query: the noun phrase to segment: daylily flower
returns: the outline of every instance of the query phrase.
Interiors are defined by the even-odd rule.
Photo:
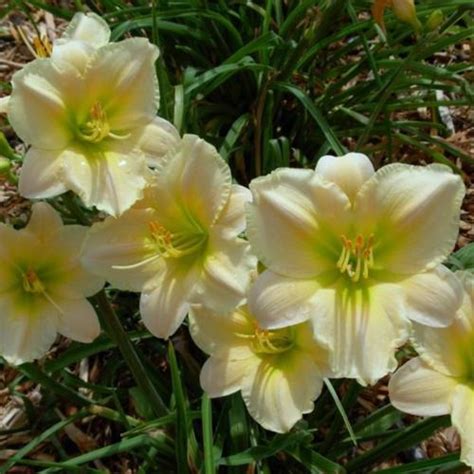
[[[446,166],[432,165],[424,167],[399,164],[387,165],[375,173],[371,161],[363,154],[351,153],[343,157],[322,156],[315,170],[281,168],[264,177],[256,179],[249,185],[255,199],[248,209],[248,236],[254,251],[268,269],[260,275],[251,291],[250,307],[264,328],[275,329],[311,319],[316,339],[334,349],[332,364],[338,376],[358,378],[362,383],[372,383],[396,368],[395,349],[407,339],[410,326],[409,319],[431,326],[447,326],[462,300],[462,291],[456,278],[441,263],[453,248],[458,232],[460,207],[464,192],[463,181]]]
[[[193,135],[185,135],[179,147],[165,157],[147,191],[145,198],[117,219],[111,218],[93,226],[85,248],[84,261],[90,270],[104,277],[117,288],[142,292],[140,306],[142,317],[147,328],[156,336],[166,338],[173,334],[185,317],[191,303],[202,303],[221,312],[230,311],[243,301],[250,278],[250,272],[256,267],[256,258],[250,254],[248,243],[237,237],[245,228],[244,204],[252,198],[248,189],[232,184],[229,168],[211,145]]]
[[[431,328],[414,323],[414,345],[420,356],[404,364],[391,378],[389,385],[389,393],[392,404],[401,411],[420,416],[436,416],[450,414],[452,423],[461,436],[461,460],[474,469],[474,275],[467,272],[457,272],[465,291],[463,303],[452,325],[445,328]]]
[[[46,198],[58,195],[68,190],[76,191],[87,206],[94,206],[113,215],[119,215],[142,197],[148,174],[147,159],[153,164],[180,140],[178,134],[172,125],[156,116],[157,83],[153,65],[158,55],[158,49],[143,38],[128,39],[117,43],[108,43],[110,33],[106,24],[98,17],[79,14],[72,21],[62,38],[54,44],[51,58],[38,58],[13,75],[12,84],[13,90],[7,104],[3,100],[0,108],[6,109],[11,124],[20,138],[31,146],[26,155],[21,172],[19,185],[20,193],[28,198]]]
[[[21,230],[15,230],[0,223],[0,355],[13,364],[18,364],[38,358],[44,355],[53,343],[58,333],[80,342],[91,342],[101,331],[95,311],[86,298],[95,294],[103,287],[103,280],[87,272],[81,265],[78,258],[88,228],[76,225],[63,225],[59,215],[51,206],[45,203],[33,204],[32,216],[27,226]]]
[[[327,350],[313,340],[311,325],[307,322],[275,330],[266,330],[261,328],[246,306],[242,306],[229,315],[217,314],[202,307],[192,306],[190,314],[190,330],[192,338],[199,347],[210,356],[203,366],[200,376],[201,386],[210,397],[221,397],[240,391],[251,416],[266,429],[278,432],[287,432],[304,414],[313,411],[313,402],[321,393],[324,377],[329,375]]]

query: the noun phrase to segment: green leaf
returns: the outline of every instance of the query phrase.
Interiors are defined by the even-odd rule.
[[[302,90],[295,86],[287,83],[276,83],[275,86],[279,89],[290,93],[296,97],[299,100],[316,122],[329,143],[337,155],[343,155],[346,151],[345,149],[339,141],[335,133],[329,125],[323,115],[306,94]]]
[[[414,424],[398,432],[393,436],[386,439],[381,442],[374,448],[364,453],[351,461],[346,465],[346,469],[351,472],[354,470],[364,468],[373,464],[381,460],[386,459],[400,452],[421,442],[433,434],[437,429],[449,426],[451,423],[449,415],[441,417],[429,418]]]
[[[228,161],[230,155],[239,139],[239,138],[243,131],[248,125],[250,118],[250,114],[246,113],[237,118],[232,125],[227,133],[221,146],[219,152],[222,158],[226,161]]]
[[[189,427],[190,427],[187,415],[187,409],[185,396],[174,348],[171,340],[168,345],[168,357],[170,365],[173,390],[176,407],[176,421],[175,425],[176,433],[176,443],[175,448],[178,473],[188,473],[188,437]]]
[[[220,465],[233,466],[245,465],[256,461],[260,461],[264,459],[272,456],[291,447],[305,442],[310,435],[306,432],[302,431],[298,431],[283,435],[276,435],[268,445],[264,446],[258,446],[250,448],[240,453],[221,458],[219,462]]]
[[[150,419],[154,418],[154,413],[150,405],[148,398],[144,394],[142,390],[138,387],[133,387],[129,389],[129,393],[130,393],[133,404],[136,411],[141,417],[146,419]]]
[[[385,469],[378,470],[379,473],[391,474],[420,473],[435,473],[439,474],[443,473],[468,472],[465,464],[459,460],[459,453],[454,453],[448,455],[439,457],[434,459],[430,459],[411,463],[406,463],[401,466]]]
[[[316,452],[303,446],[297,446],[286,450],[288,453],[307,468],[311,474],[343,474],[346,472],[343,466],[336,463]]]
[[[214,474],[216,470],[215,469],[213,454],[213,442],[212,419],[212,405],[211,401],[205,392],[202,397],[201,407],[202,415],[202,429],[203,437],[204,459],[204,474]]]
[[[474,271],[474,243],[470,243],[457,251],[451,255],[448,259],[448,264],[453,265],[455,270],[467,270]]]

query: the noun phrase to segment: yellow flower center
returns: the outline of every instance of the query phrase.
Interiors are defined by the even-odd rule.
[[[150,232],[160,255],[165,258],[178,258],[198,252],[202,247],[206,240],[206,235],[203,231],[189,232],[176,232],[172,233],[157,221],[150,221],[149,226]]]
[[[120,140],[128,139],[131,134],[127,133],[112,132],[106,112],[101,104],[98,100],[90,109],[86,120],[78,126],[77,133],[80,140],[87,142],[96,144],[109,137]]]
[[[292,328],[288,328],[273,330],[265,330],[257,327],[253,336],[252,337],[252,348],[255,353],[272,354],[277,354],[285,352],[292,348],[294,345],[294,332]]]
[[[366,240],[363,235],[358,234],[354,242],[346,237],[345,235],[341,235],[342,245],[342,250],[337,265],[341,273],[346,273],[350,277],[352,281],[357,282],[362,278],[367,279],[369,276],[369,271],[374,265],[373,249],[374,241],[373,235],[370,235]]]
[[[91,108],[87,119],[79,128],[78,134],[81,139],[93,143],[97,143],[101,141],[110,134],[110,127],[108,122],[106,113],[99,102],[96,102]]]
[[[23,287],[26,292],[31,293],[44,293],[45,291],[44,286],[37,275],[35,271],[30,268],[22,275],[23,279]]]

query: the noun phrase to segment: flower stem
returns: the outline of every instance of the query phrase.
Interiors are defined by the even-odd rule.
[[[93,298],[99,309],[101,318],[106,331],[119,348],[131,372],[139,387],[148,399],[154,412],[157,417],[161,417],[168,414],[168,410],[162,399],[147,374],[144,366],[125,330],[124,330],[116,313],[112,307],[106,295],[104,289]]]
[[[109,336],[119,349],[127,364],[137,384],[147,398],[156,416],[161,417],[168,414],[169,412],[159,393],[147,374],[144,366],[132,342],[125,331],[104,290],[102,290],[97,295],[92,298],[99,310],[99,314],[102,325]],[[63,202],[77,222],[86,226],[90,226],[90,219],[84,212],[71,193],[67,193],[62,196]]]

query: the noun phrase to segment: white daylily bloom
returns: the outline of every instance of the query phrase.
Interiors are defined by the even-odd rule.
[[[250,254],[248,243],[237,236],[245,229],[244,204],[252,198],[248,189],[232,184],[229,168],[211,145],[193,135],[185,135],[175,152],[168,154],[160,165],[144,199],[117,219],[111,218],[93,226],[86,244],[84,260],[89,269],[104,277],[119,289],[142,292],[140,307],[144,323],[155,336],[166,338],[174,333],[185,317],[191,303],[202,303],[218,311],[227,312],[243,301],[250,278],[250,272],[256,267],[256,258]]]
[[[248,209],[248,236],[254,251],[268,269],[258,279],[251,292],[250,308],[264,327],[272,329],[312,319],[316,338],[334,348],[333,365],[338,376],[356,378],[363,383],[372,383],[396,368],[395,349],[407,339],[410,326],[409,319],[433,326],[448,326],[461,302],[462,290],[457,280],[441,263],[453,248],[458,232],[460,207],[464,192],[463,182],[445,166],[435,165],[424,167],[399,164],[387,165],[375,173],[368,158],[359,154],[350,154],[343,157],[323,157],[315,170],[280,169],[267,176],[256,179],[249,185],[255,199]]]
[[[33,60],[13,76],[11,97],[1,108],[6,109],[10,122],[20,138],[31,146],[25,157],[19,184],[20,194],[30,198],[48,198],[70,190],[78,194],[87,206],[94,206],[113,215],[119,215],[141,198],[149,173],[147,162],[153,165],[180,140],[175,128],[163,119],[156,118],[158,88],[154,67],[158,54],[158,49],[143,38],[128,39],[117,43],[109,43],[110,32],[105,22],[95,15],[77,14],[62,38],[53,44],[52,57]]]
[[[44,355],[55,340],[57,333],[81,342],[91,342],[101,331],[95,311],[86,298],[95,294],[103,287],[103,280],[87,272],[80,264],[79,256],[87,231],[86,227],[75,225],[64,226],[58,213],[49,205],[45,203],[33,204],[33,211],[30,221],[24,229],[17,231],[0,223],[0,355],[13,364],[18,364],[38,358]]]
[[[392,404],[402,411],[419,416],[434,416],[451,414],[451,419],[461,438],[461,460],[474,469],[474,275],[467,272],[458,272],[457,274],[463,283],[465,292],[463,304],[452,325],[445,328],[432,328],[414,323],[414,344],[420,356],[403,365],[391,378],[389,385],[389,393]]]
[[[261,328],[246,306],[242,306],[229,315],[219,315],[200,306],[192,306],[190,314],[190,332],[195,343],[210,356],[203,366],[200,377],[201,387],[212,397],[221,397],[240,391],[251,416],[266,429],[278,432],[287,432],[304,414],[313,411],[313,402],[321,392],[323,384],[323,377],[329,376],[327,350],[313,340],[311,325],[307,322],[275,330],[266,330]]]

